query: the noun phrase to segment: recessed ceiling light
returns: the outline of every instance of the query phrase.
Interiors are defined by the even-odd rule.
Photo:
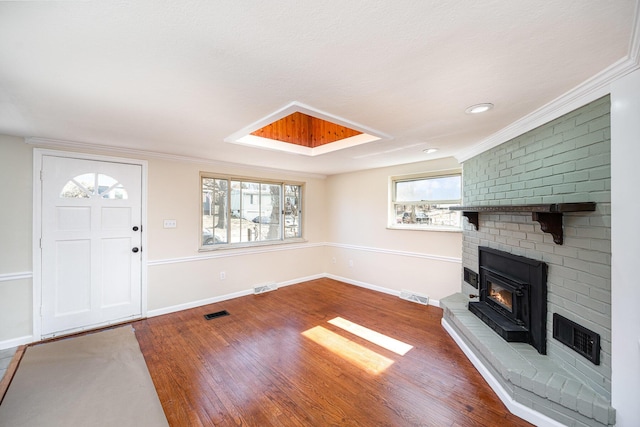
[[[423,150],[423,152],[426,154],[431,154],[436,152],[439,150],[436,148],[428,148]]]
[[[493,104],[489,103],[484,103],[480,104],[472,105],[465,110],[465,113],[470,114],[477,114],[485,112],[493,108],[494,106]]]

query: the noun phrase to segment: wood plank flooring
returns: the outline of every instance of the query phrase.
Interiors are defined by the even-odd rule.
[[[286,287],[260,295],[253,295],[135,322],[136,334],[170,426],[480,426],[531,426],[509,412],[441,326],[442,310],[328,279],[319,279]],[[400,355],[327,322],[338,317],[413,346],[406,354]],[[210,320],[203,319],[205,314],[226,309],[231,315]]]

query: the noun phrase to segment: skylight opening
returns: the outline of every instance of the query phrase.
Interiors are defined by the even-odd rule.
[[[231,135],[224,140],[228,142],[265,149],[282,151],[290,153],[311,156],[320,155],[384,139],[391,139],[388,135],[355,123],[315,109],[297,102],[292,102],[287,106]]]

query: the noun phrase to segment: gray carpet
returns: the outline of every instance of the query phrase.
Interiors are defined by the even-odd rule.
[[[164,413],[131,325],[34,346],[27,349],[0,408],[0,426],[27,427],[85,426],[89,427],[168,426]]]

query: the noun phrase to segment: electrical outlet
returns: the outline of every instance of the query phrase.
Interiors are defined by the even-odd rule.
[[[354,264],[353,260],[349,260],[349,267],[352,268],[353,268]]]
[[[220,274],[220,280],[224,280],[226,277],[226,273],[225,271],[221,271]]]
[[[164,227],[165,229],[170,228],[176,228],[177,226],[177,220],[164,219]]]

